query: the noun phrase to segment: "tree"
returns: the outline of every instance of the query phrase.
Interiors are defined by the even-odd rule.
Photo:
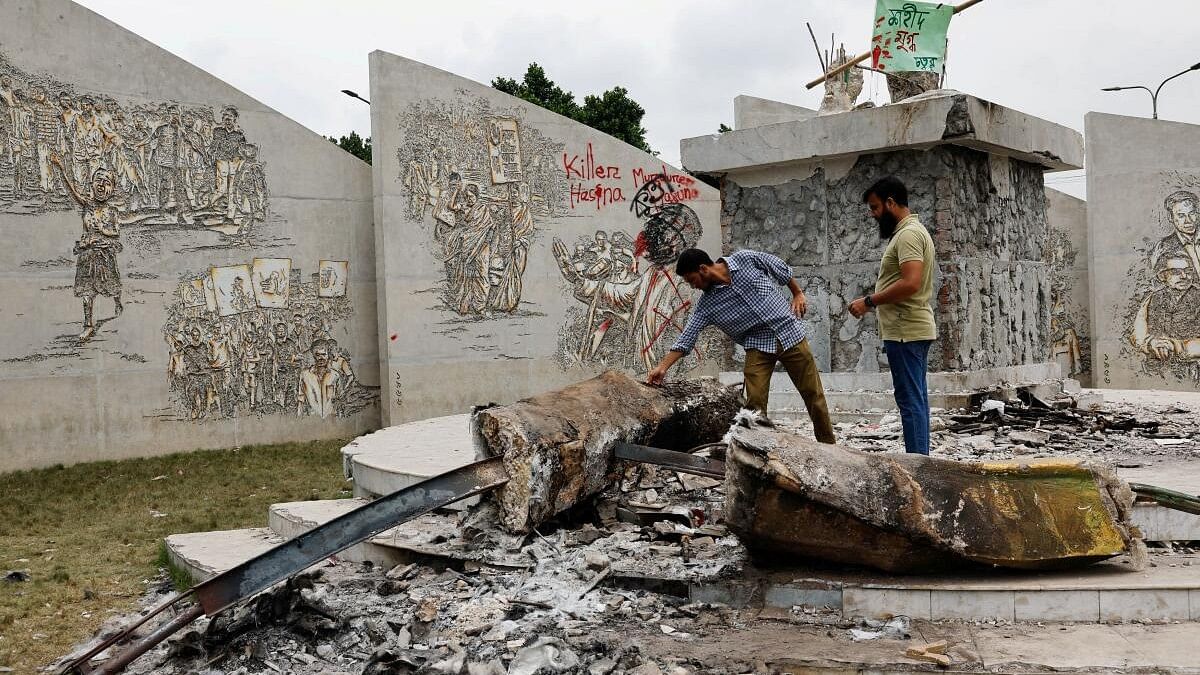
[[[346,151],[369,164],[372,162],[372,154],[371,137],[364,139],[352,130],[348,136],[343,136],[338,139],[331,137],[327,137],[329,141]]]
[[[572,119],[578,119],[580,109],[572,93],[562,89],[547,77],[543,68],[535,63],[530,63],[521,83],[509,78],[498,77],[491,82],[494,88]]]
[[[645,139],[646,129],[640,126],[646,110],[629,96],[626,88],[617,86],[599,95],[588,95],[584,97],[584,104],[580,107],[572,92],[564,90],[547,77],[544,68],[531,62],[521,82],[511,78],[497,77],[491,82],[494,88],[577,121],[622,140],[646,152],[655,154]]]
[[[645,111],[638,103],[629,97],[626,88],[616,86],[599,96],[589,95],[585,97],[583,107],[577,120],[600,131],[607,133],[646,152],[653,152],[645,139],[646,129],[640,125]]]

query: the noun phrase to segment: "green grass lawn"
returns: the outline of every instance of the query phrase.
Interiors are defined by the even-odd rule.
[[[334,440],[176,454],[167,456],[0,474],[0,571],[29,569],[30,581],[0,584],[0,665],[30,674],[67,652],[71,646],[95,631],[112,613],[129,611],[159,569],[159,544],[164,536],[175,533],[265,526],[270,503],[348,497],[350,485],[342,478],[340,448],[346,441]]]

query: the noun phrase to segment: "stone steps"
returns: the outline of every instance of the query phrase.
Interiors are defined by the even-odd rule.
[[[374,498],[388,494],[474,461],[475,453],[470,431],[470,414],[460,414],[412,422],[385,428],[357,438],[342,449],[344,470],[347,478],[354,481],[354,494],[359,497]],[[457,508],[473,503],[478,499],[464,501]]]
[[[245,529],[178,534],[167,536],[165,542],[170,562],[177,568],[185,572],[197,583],[204,581],[272,548],[286,540],[268,528],[249,528]]]
[[[284,540],[293,538],[370,502],[362,497],[350,499],[320,500],[274,504],[269,508],[268,521],[268,528]],[[393,550],[373,545],[367,540],[348,548],[337,554],[338,559],[354,562],[368,562],[380,566],[389,567],[399,562]]]
[[[687,596],[691,602],[718,602],[741,608],[754,607],[786,612],[795,607],[834,610],[847,619],[905,615],[915,619],[949,619],[1082,622],[1167,621],[1200,621],[1200,564],[1184,565],[1190,560],[1181,556],[1154,556],[1158,566],[1133,572],[1126,561],[1115,561],[1066,572],[1027,572],[1000,571],[930,577],[891,576],[867,571],[796,568],[785,571],[748,568],[734,578],[679,580],[665,576],[614,569],[611,584],[628,588],[656,588]],[[285,539],[267,527],[242,530],[176,535],[167,538],[172,561],[201,581],[261,553]],[[440,546],[438,532],[453,526],[454,516],[432,514],[401,526],[351,548],[361,551],[356,557],[385,566],[420,559],[440,558],[452,563],[473,559]],[[362,503],[344,499],[346,506],[319,502],[279,504],[272,507],[271,523],[285,532],[299,534]]]

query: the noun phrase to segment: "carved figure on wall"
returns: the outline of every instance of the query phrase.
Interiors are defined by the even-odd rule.
[[[564,328],[560,364],[600,363],[609,366],[648,370],[654,366],[682,328],[691,305],[691,290],[674,275],[673,266],[682,250],[698,245],[703,230],[699,218],[691,208],[683,204],[666,202],[667,196],[675,191],[668,175],[654,175],[635,194],[630,209],[638,218],[645,218],[641,232],[634,239],[623,231],[607,232],[598,229],[591,238],[580,238],[571,251],[560,238],[553,239],[553,252],[562,276],[571,284],[574,297],[586,308],[571,312]]]
[[[464,92],[456,101],[429,100],[416,103],[401,117],[400,126],[405,138],[397,152],[409,218],[431,224],[433,250],[443,263],[444,276],[440,293],[444,307],[460,316],[477,319],[509,315],[519,312],[528,253],[540,219],[563,213],[568,184],[562,172],[554,169],[563,147],[522,122],[520,109],[495,109],[482,97],[467,97]]]
[[[292,267],[290,259],[255,259],[251,263],[213,267],[206,275],[181,282],[179,299],[167,306],[168,318],[162,330],[169,349],[168,380],[179,419],[206,420],[252,415],[329,416],[343,417],[354,415],[378,400],[378,388],[361,384],[355,376],[348,351],[339,347],[332,334],[338,324],[352,317],[353,310],[344,288],[349,264],[341,261],[325,270],[336,269],[343,275],[341,295],[321,295],[321,273],[312,274],[307,281],[301,281],[301,270]],[[281,281],[288,285],[285,293],[257,294],[257,285],[266,284],[275,288]],[[206,293],[211,286],[215,299],[197,302],[196,293]]]
[[[150,225],[182,225],[210,228],[234,239],[233,243],[244,243],[253,225],[267,218],[269,192],[262,163],[257,159],[258,150],[238,124],[239,112],[235,106],[223,106],[218,123],[211,107],[186,107],[174,102],[152,103],[120,103],[108,96],[75,91],[73,86],[50,77],[24,72],[0,54],[0,201],[0,211],[27,214],[71,208],[74,203],[66,185],[54,175],[51,157],[56,154],[76,185],[87,185],[97,170],[106,169],[113,178],[113,201],[122,205],[123,211]]]
[[[116,257],[123,249],[120,239],[120,227],[123,221],[130,222],[110,200],[115,187],[112,173],[100,166],[91,175],[90,189],[85,195],[81,188],[77,187],[67,172],[60,157],[55,153],[49,160],[59,171],[63,182],[74,201],[80,206],[82,213],[82,234],[75,244],[72,252],[77,255],[74,294],[83,301],[83,332],[78,336],[82,342],[93,337],[99,325],[94,318],[94,301],[97,296],[112,297],[114,304],[113,318],[120,316],[123,311],[121,299],[122,285]]]
[[[1200,236],[1198,236],[1198,225],[1200,225],[1200,198],[1195,191],[1179,190],[1167,196],[1163,202],[1172,230],[1158,242],[1151,254],[1151,265],[1158,269],[1158,261],[1163,257],[1169,255],[1179,256],[1188,262],[1194,273],[1200,278]]]
[[[1051,297],[1051,360],[1060,364],[1064,375],[1070,377],[1091,372],[1090,341],[1088,336],[1086,313],[1073,299],[1075,277],[1073,271],[1078,254],[1067,233],[1059,228],[1049,227],[1048,240],[1044,250],[1049,269]]]
[[[1162,378],[1169,374],[1181,380],[1200,384],[1200,246],[1197,226],[1200,222],[1200,197],[1197,192],[1200,179],[1177,174],[1172,181],[1177,188],[1164,197],[1161,220],[1169,231],[1145,251],[1144,258],[1128,272],[1136,292],[1127,314],[1126,337],[1130,346],[1141,357],[1142,371]]]

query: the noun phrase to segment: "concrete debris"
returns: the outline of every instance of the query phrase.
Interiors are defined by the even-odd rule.
[[[434,512],[389,535],[388,542],[411,559],[388,569],[337,561],[276,586],[243,605],[196,623],[195,629],[157,648],[127,671],[139,675],[269,675],[329,675],[584,673],[600,675],[779,672],[779,665],[758,661],[773,641],[833,640],[842,665],[859,649],[883,649],[907,669],[893,641],[931,634],[926,621],[919,630],[905,617],[857,622],[826,606],[737,609],[714,601],[719,598],[739,607],[752,601],[720,596],[754,573],[741,541],[729,531],[741,531],[736,494],[741,480],[699,487],[673,471],[628,462],[606,468],[605,484],[594,494],[523,534],[508,530],[504,505],[486,500],[464,512]],[[1125,455],[1145,463],[1162,453],[1196,453],[1195,445],[1159,446],[1155,438],[1200,438],[1197,417],[1186,411],[1109,408],[1096,412],[1035,408],[1018,400],[999,411],[936,411],[945,427],[935,433],[935,455],[969,461],[975,469],[1024,449],[1058,455],[1065,447],[1088,459]],[[839,487],[875,500],[881,511],[923,524],[922,541],[951,540],[934,554],[955,560],[979,557],[978,535],[949,525],[953,519],[969,525],[978,495],[947,479],[950,492],[965,503],[954,519],[923,516],[953,513],[934,487],[923,492],[922,509],[942,503],[940,510],[907,509],[885,497],[927,487],[917,465],[928,461],[954,479],[964,466],[903,455],[898,418],[842,424],[839,435],[856,449],[818,446],[824,479],[806,484],[812,494]],[[919,562],[922,556],[902,553],[883,535],[865,537],[850,528],[833,528],[840,544]],[[789,438],[796,427],[778,419],[779,429],[736,429],[728,456],[732,468],[752,437]],[[948,649],[935,643],[911,646],[917,659],[941,665]],[[936,631],[956,646],[950,652],[956,667],[980,662],[962,650],[971,640]],[[789,486],[807,479],[794,462],[782,462],[773,485]],[[1103,500],[1120,501],[1119,481],[1100,489],[1091,513],[1108,512]],[[1026,515],[1036,511],[1015,497],[1001,510]],[[855,458],[852,479],[836,472],[848,452]],[[803,639],[770,631],[812,629]],[[742,648],[757,638],[764,648]],[[974,448],[959,440],[979,437]],[[880,483],[881,476],[892,476],[898,483]],[[1177,559],[1157,556],[1163,566]],[[1024,533],[1029,542],[1045,535]],[[745,541],[764,541],[760,532]]]
[[[950,657],[942,653],[930,651],[917,647],[910,647],[905,650],[905,656],[912,659],[922,661],[935,663],[940,666],[947,667],[951,665],[952,661]]]
[[[1003,412],[981,409],[933,410],[931,418],[931,456],[961,461],[1028,459],[1063,457],[1104,461],[1119,466],[1146,466],[1164,462],[1200,458],[1200,411],[1174,405],[1136,405],[1129,403],[1107,403],[1101,408],[1089,410],[1040,408],[1017,401],[1007,403]],[[835,424],[835,430],[842,445],[869,452],[903,452],[902,428],[894,415],[865,414],[860,420]],[[778,428],[803,436],[812,436],[811,426],[805,415],[792,417],[776,414]],[[1014,432],[1018,439],[1046,440],[1041,446],[1011,438]],[[1037,432],[1036,437],[1024,437],[1023,432]]]
[[[900,616],[886,621],[872,620],[863,621],[861,627],[850,629],[849,633],[852,640],[858,642],[879,639],[888,639],[893,640],[908,639],[911,621],[906,617]]]
[[[720,440],[740,405],[740,389],[720,385],[716,380],[704,378],[670,383],[662,387],[650,387],[619,371],[606,371],[597,377],[508,405],[480,409],[472,417],[472,430],[480,456],[502,456],[510,481],[495,493],[505,527],[516,533],[528,533],[538,524],[606,488],[613,476],[612,446],[621,441],[681,451]],[[656,498],[648,494],[648,503],[656,503]]]
[[[532,644],[520,649],[509,666],[508,675],[531,675],[569,671],[579,665],[579,657],[562,640],[552,637],[542,637]]]
[[[868,566],[894,573],[926,572],[973,564],[1029,569],[1085,565],[1135,550],[1142,545],[1129,521],[1133,498],[1129,486],[1104,464],[1048,460],[1038,463],[954,462],[917,455],[882,455],[814,442],[804,437],[774,430],[735,428],[729,438],[726,487],[726,515],[729,526],[756,556],[778,559],[780,555]]]

